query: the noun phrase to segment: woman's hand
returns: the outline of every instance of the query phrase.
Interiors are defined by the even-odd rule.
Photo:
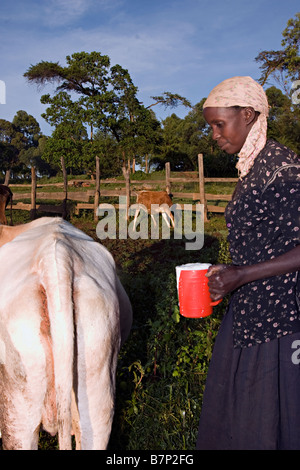
[[[221,299],[228,293],[233,291],[244,284],[249,283],[253,281],[283,274],[295,272],[300,270],[300,245],[297,246],[285,253],[275,258],[255,264],[238,266],[221,264],[210,266],[207,273],[209,290],[211,295],[212,301],[216,301]]]
[[[243,284],[242,266],[228,265],[220,264],[216,265],[210,266],[206,275],[208,278],[208,284],[211,297],[212,301],[214,302],[221,299],[226,295],[239,287]]]

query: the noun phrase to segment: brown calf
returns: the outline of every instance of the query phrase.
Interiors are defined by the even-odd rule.
[[[173,204],[170,195],[165,191],[140,191],[137,196],[136,210],[134,218],[134,223],[133,227],[136,228],[136,223],[139,212],[146,209],[153,219],[155,226],[156,222],[153,214],[161,212],[164,219],[169,227],[171,222],[174,228],[175,226],[173,214],[171,213],[170,208]]]

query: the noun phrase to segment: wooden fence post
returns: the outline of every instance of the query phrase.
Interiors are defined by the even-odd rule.
[[[31,202],[30,217],[32,220],[35,219],[36,215],[36,176],[35,167],[31,167]]]
[[[129,216],[130,196],[130,169],[127,169],[123,166],[122,168],[123,174],[125,180],[126,188],[126,219],[128,222]]]
[[[62,155],[61,159],[61,163],[63,175],[64,187],[65,197],[62,204],[63,209],[62,216],[64,218],[66,218],[67,212],[67,206],[68,190],[68,186],[67,173],[65,165],[64,157]]]
[[[170,176],[170,162],[166,162],[165,166],[166,182],[166,191],[169,195],[171,191]]]
[[[199,181],[199,187],[200,199],[200,203],[204,205],[204,222],[207,222],[207,204],[205,194],[205,186],[204,173],[203,158],[203,154],[198,154],[198,161]]]
[[[95,187],[94,206],[94,220],[97,221],[98,219],[97,211],[98,209],[100,197],[100,161],[98,156],[96,156],[96,178]]]

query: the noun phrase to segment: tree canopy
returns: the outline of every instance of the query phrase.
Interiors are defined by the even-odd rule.
[[[12,173],[26,175],[32,165],[36,167],[40,174],[49,173],[50,168],[42,158],[45,144],[45,136],[42,136],[39,124],[33,116],[28,115],[26,111],[20,110],[15,115],[12,122],[0,119],[0,163],[2,172],[7,173]]]
[[[294,18],[289,19],[287,25],[282,34],[283,38],[281,43],[282,49],[276,51],[272,50],[267,51],[265,50],[260,52],[255,59],[260,65],[261,72],[260,83],[263,85],[267,83],[270,78],[274,78],[282,88],[289,93],[289,86],[291,81],[300,80],[300,58],[299,54],[300,50],[300,13],[297,13]]]
[[[129,72],[118,65],[111,66],[109,57],[98,52],[87,53],[82,51],[66,57],[67,66],[43,61],[30,67],[24,75],[29,81],[44,86],[48,83],[57,83],[54,95],[46,94],[41,97],[41,103],[49,105],[42,117],[55,129],[46,147],[46,157],[48,162],[51,154],[55,164],[59,161],[58,154],[66,156],[72,166],[82,170],[84,164],[89,167],[89,159],[94,159],[97,153],[100,159],[122,158],[124,164],[130,158],[139,157],[153,152],[156,144],[160,138],[160,124],[153,113],[139,102],[137,95],[138,89],[132,82]],[[160,102],[168,106],[174,106],[180,102],[186,105],[190,105],[188,101],[178,95],[166,93],[161,97],[155,97],[155,103],[148,108]],[[106,149],[111,147],[112,139],[115,143],[113,156],[106,154]],[[85,150],[86,159],[79,159],[80,148]],[[62,140],[62,125],[64,128]],[[110,166],[115,167],[112,161]],[[64,140],[68,139],[68,145]]]

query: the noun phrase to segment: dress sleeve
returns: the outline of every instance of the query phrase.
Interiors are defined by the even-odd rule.
[[[264,203],[267,209],[270,213],[274,222],[274,230],[276,231],[280,230],[286,240],[293,241],[295,245],[300,243],[300,165],[294,164],[292,165],[286,165],[279,168],[275,171],[269,179],[263,191],[264,199]]]

